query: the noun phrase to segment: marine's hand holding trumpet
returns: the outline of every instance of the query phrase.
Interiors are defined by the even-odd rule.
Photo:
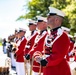
[[[47,61],[47,60],[39,56],[36,56],[35,59],[36,62],[40,63],[40,65],[44,67],[45,66],[46,66],[48,62]]]
[[[46,66],[47,62],[47,60],[42,56],[41,52],[37,51],[33,54],[33,56],[35,61],[39,63],[40,63],[41,66]],[[26,60],[29,60],[30,58],[30,54],[26,54],[25,56]]]

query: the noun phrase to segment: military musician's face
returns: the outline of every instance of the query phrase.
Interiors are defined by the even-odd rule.
[[[55,22],[55,17],[53,16],[48,16],[47,19],[47,23],[50,28],[52,28]]]
[[[30,31],[32,31],[36,29],[36,25],[30,25],[29,28]]]
[[[47,28],[47,23],[43,21],[44,22],[39,22],[37,23],[37,27],[39,30],[43,30]]]
[[[15,37],[18,38],[18,33],[17,34],[16,32]]]
[[[38,22],[37,24],[37,28],[40,30],[41,30],[43,26],[42,22]]]
[[[19,38],[23,37],[25,34],[25,32],[20,32],[19,34]]]

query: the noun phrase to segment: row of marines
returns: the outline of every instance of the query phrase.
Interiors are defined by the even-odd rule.
[[[43,17],[39,16],[37,16],[37,24],[35,21],[31,20],[29,20],[29,30],[31,31],[31,35],[27,39],[25,38],[26,30],[21,28],[21,30],[20,28],[16,34],[15,33],[16,38],[15,39],[15,43],[13,43],[13,47],[14,47],[13,49],[14,55],[13,55],[16,61],[16,67],[17,75],[71,75],[71,73],[69,65],[67,60],[69,60],[69,55],[74,57],[75,53],[70,51],[72,50],[74,45],[74,41],[72,40],[71,39],[71,38],[66,31],[65,32],[62,26],[61,27],[65,14],[65,13],[60,10],[57,9],[52,7],[49,7],[49,13],[47,17],[47,19]],[[49,26],[50,31],[48,33],[47,27]]]

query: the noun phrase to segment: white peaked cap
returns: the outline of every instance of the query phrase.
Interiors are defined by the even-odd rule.
[[[40,16],[36,16],[37,18],[37,20],[44,20],[42,21],[47,22],[47,18],[45,17]]]
[[[66,27],[64,27],[62,26],[61,28],[66,31],[70,32],[70,29]]]
[[[37,25],[37,22],[31,19],[28,20],[30,25],[30,23],[33,24]]]
[[[49,15],[54,13],[55,14],[59,16],[64,17],[65,15],[65,13],[60,10],[53,7],[49,7],[49,11],[50,9],[49,14]]]
[[[18,32],[26,32],[26,29],[22,28],[21,29],[20,27]]]

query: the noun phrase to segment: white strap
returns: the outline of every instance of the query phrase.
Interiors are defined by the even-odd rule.
[[[58,31],[57,31],[57,37],[52,41],[52,39],[50,41],[52,42],[49,44],[47,43],[47,40],[46,40],[46,45],[47,47],[52,47],[52,46],[57,39],[60,38],[63,33],[63,30],[61,28],[58,29]],[[49,39],[47,38],[47,39]]]

